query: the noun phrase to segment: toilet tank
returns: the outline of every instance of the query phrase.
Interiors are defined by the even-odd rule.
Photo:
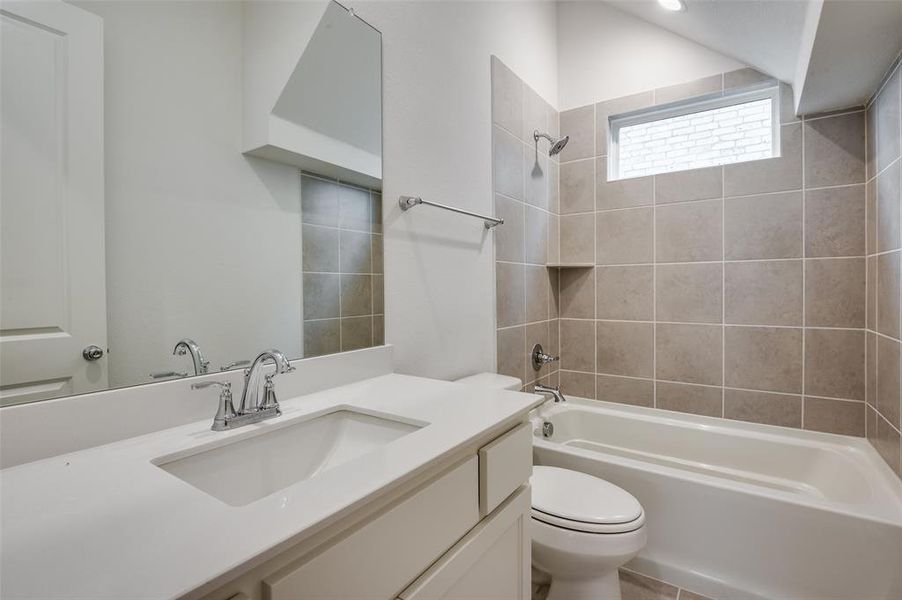
[[[469,376],[456,380],[457,383],[495,389],[504,390],[520,391],[522,387],[522,383],[520,379],[514,377],[493,373],[481,373]]]

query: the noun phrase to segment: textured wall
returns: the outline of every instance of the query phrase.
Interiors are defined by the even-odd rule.
[[[530,351],[535,344],[541,343],[546,353],[559,354],[558,307],[558,270],[545,266],[558,262],[558,183],[559,169],[557,156],[548,157],[549,143],[543,139],[537,145],[532,134],[536,130],[558,136],[558,112],[497,58],[492,57],[493,166],[496,214],[505,220],[504,224],[495,228],[497,355],[498,372],[518,377],[527,388],[538,382],[546,384],[557,383],[558,362],[536,371],[529,361]]]
[[[789,89],[782,86],[781,154],[778,158],[608,182],[606,172],[607,116],[674,100],[759,83],[765,76],[746,69],[561,112],[560,130],[572,136],[560,162],[560,262],[571,267],[560,268],[559,308],[562,387],[571,395],[720,417],[854,435],[865,435],[865,113],[862,109],[798,120],[792,113]],[[499,276],[499,307],[504,306],[505,288]]]
[[[381,207],[381,195],[377,192],[359,188],[305,173],[301,177],[301,195],[304,343],[304,356],[308,357],[381,345],[384,338],[383,305],[383,253]]]
[[[885,83],[868,105],[867,112],[867,266],[867,437],[897,474],[902,475],[902,433],[902,395],[900,389],[900,289],[900,195],[902,188],[902,168],[900,158],[902,142],[902,70],[897,61]]]

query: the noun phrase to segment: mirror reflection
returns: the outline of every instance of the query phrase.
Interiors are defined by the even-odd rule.
[[[336,2],[72,2],[82,20],[64,45],[47,30],[6,13],[2,14],[2,187],[0,199],[0,404],[7,405],[244,367],[261,349],[273,347],[296,359],[383,344],[383,304],[381,194],[381,34]]]

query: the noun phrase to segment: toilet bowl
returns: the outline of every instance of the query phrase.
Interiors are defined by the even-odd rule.
[[[604,480],[581,472],[549,466],[534,466],[532,480],[532,516],[530,525],[533,568],[549,576],[551,581],[547,600],[621,600],[618,569],[638,554],[646,544],[647,537],[644,512],[638,501],[626,491]],[[456,381],[464,384],[496,389],[521,390],[522,382],[517,378],[491,373],[481,373]]]
[[[626,491],[599,478],[579,472],[555,467],[534,466],[532,480],[532,514],[531,525],[533,565],[552,578],[547,600],[621,600],[618,569],[635,556],[644,547],[647,537],[644,512],[638,501]]]

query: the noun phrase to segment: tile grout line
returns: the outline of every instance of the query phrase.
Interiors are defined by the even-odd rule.
[[[598,309],[597,305],[598,299],[597,267],[593,266],[592,271],[593,295],[593,314],[595,318],[592,329],[593,341],[593,362],[592,366],[593,372],[592,380],[593,398],[598,399],[598,379],[597,375],[599,350],[598,345]],[[598,103],[592,103],[592,137],[593,155],[598,154]],[[593,208],[597,209],[598,203],[597,158],[592,158],[592,183],[593,193],[592,202]],[[592,219],[593,263],[597,266],[598,258],[598,228],[597,215]]]
[[[490,60],[490,119],[491,133],[490,138],[492,162],[490,172],[491,176],[492,206],[497,212],[496,171],[496,162],[495,157],[496,135],[495,128],[496,124],[495,105],[496,88],[495,84],[496,60]],[[498,334],[500,330],[498,319],[498,291],[497,287],[498,271],[497,246],[497,235],[493,240],[493,269],[491,287],[492,293],[495,334],[493,341],[494,349],[493,361],[495,366],[494,371],[499,372],[500,366],[498,358],[500,351],[498,340]]]
[[[709,322],[673,321],[642,319],[619,319],[603,318],[595,319],[588,317],[571,317],[563,316],[561,320],[576,321],[594,321],[620,323],[628,323],[649,324],[657,322],[658,324],[688,326],[711,327],[717,327],[722,325],[726,327],[757,329],[777,329],[800,330],[806,328],[802,325],[774,325],[762,324],[722,323],[715,321]],[[864,327],[807,326],[807,329],[822,331],[833,331],[864,332],[869,331]],[[902,341],[880,332],[872,332],[881,337],[898,342]],[[520,325],[509,325],[500,329],[508,329]],[[537,323],[542,321],[535,321],[531,323]]]
[[[372,346],[375,341],[375,320],[374,279],[372,274],[369,279],[370,285],[370,345]],[[373,227],[374,207],[374,201],[371,192],[367,196],[368,200],[367,205],[367,218],[371,231]],[[370,273],[374,271],[375,252],[374,251],[374,238],[371,234],[369,237],[370,253]]]
[[[298,168],[297,173],[298,196],[299,208],[299,240],[301,247],[300,301],[301,299],[300,314],[301,324],[299,344],[302,358],[307,356],[305,341],[306,334],[304,293],[304,264],[303,253],[304,231],[303,190],[303,171]]]
[[[801,389],[802,393],[801,410],[801,428],[806,430],[806,383],[807,321],[807,275],[808,261],[806,221],[806,209],[807,183],[805,143],[806,120],[803,115],[800,121],[801,143],[801,150],[802,190],[801,194],[802,206],[801,224],[802,230],[802,244],[801,253],[803,258],[802,263],[802,311],[801,368]]]
[[[727,390],[792,397],[802,399],[802,391],[794,392],[748,388],[735,386],[725,386]],[[721,385],[681,381],[668,379],[659,379],[658,382],[670,384],[711,389],[721,389]],[[808,395],[809,398],[860,404],[866,404],[865,400],[859,399],[820,395]],[[596,374],[600,376],[637,381],[654,382],[653,378],[601,372]],[[588,375],[597,375],[591,372],[569,369],[563,369],[564,372]],[[611,401],[621,403],[616,401]]]
[[[687,266],[691,265],[752,263],[781,262],[822,261],[865,260],[871,257],[863,255],[848,256],[800,257],[784,258],[744,259],[732,259],[721,261],[717,260],[670,262],[656,262],[660,266]],[[651,266],[653,261],[642,263],[613,263],[593,264],[585,263],[559,266],[555,265],[543,265],[539,263],[523,263],[516,261],[500,260],[497,262],[511,264],[523,264],[529,266],[542,266],[550,268],[589,268],[596,267],[607,268]],[[899,248],[872,255],[877,256],[901,252]],[[650,209],[654,207],[649,206],[643,208]]]
[[[877,277],[879,259],[878,255],[880,248],[879,220],[880,216],[878,189],[878,178],[880,174],[878,161],[880,153],[879,149],[880,137],[877,131],[877,124],[875,120],[874,127],[874,160],[873,164],[874,174],[873,181],[875,202],[874,229],[874,249],[875,253],[874,264],[874,289],[873,318],[872,325],[876,334],[879,329],[878,321],[879,307],[879,281]],[[880,413],[878,406],[880,390],[879,375],[879,339],[875,337],[874,354],[874,409],[879,418]],[[867,117],[864,124],[867,137]],[[866,327],[867,325],[867,310],[869,304],[866,308]],[[868,267],[866,259],[866,277]],[[867,428],[867,412],[866,414],[866,430]],[[867,170],[867,156],[865,166]]]
[[[658,408],[658,385],[657,362],[657,272],[658,265],[657,248],[657,208],[658,204],[657,191],[657,176],[653,176],[652,183],[652,197],[653,201],[652,212],[652,240],[653,244],[652,269],[653,280],[652,297],[652,323],[653,339],[652,354],[653,362],[652,375],[653,379],[652,388],[653,392],[652,403],[653,407]]]
[[[865,231],[865,317],[864,362],[865,402],[865,440],[870,438],[869,424],[870,418],[868,406],[872,393],[869,374],[869,364],[872,359],[869,355],[869,328],[868,317],[870,310],[870,296],[869,283],[871,279],[869,254],[870,236],[868,224],[871,218],[867,190],[867,186],[869,182],[868,173],[868,148],[870,135],[868,129],[868,118],[869,110],[866,105],[864,121],[865,145],[865,221],[864,225]]]
[[[726,418],[725,402],[726,390],[726,342],[725,338],[726,330],[726,286],[725,282],[726,268],[725,215],[726,211],[725,190],[725,169],[721,166],[721,240],[722,246],[721,259],[721,298],[722,304],[721,327],[721,366],[722,370],[721,385],[721,417]]]
[[[882,414],[875,410],[876,418],[883,420],[886,424],[888,426],[895,431],[901,435],[902,435],[902,431],[901,431]]]
[[[525,264],[520,267],[523,284],[522,296],[523,316],[523,324],[524,346],[520,349],[524,354],[521,361],[521,366],[523,377],[522,385],[525,387],[531,385],[529,367],[529,362],[525,356],[528,352],[527,325],[524,323],[528,320],[527,315],[528,298],[526,280],[526,268]],[[518,76],[521,98],[521,115],[520,132],[515,136],[521,144],[519,161],[523,169],[521,176],[521,190],[524,203],[527,195],[527,183],[526,164],[527,149],[521,137],[525,125],[526,115],[526,101],[525,84]],[[528,229],[526,224],[528,216],[528,210],[524,207],[523,232],[523,253],[524,263],[528,262],[528,245],[527,241]]]
[[[900,102],[899,106],[900,116],[902,116],[902,70],[900,57],[902,57],[902,51],[896,59],[895,72],[891,74],[889,81],[895,76],[899,75],[899,96]],[[902,429],[902,385],[900,385],[899,396],[897,400],[897,422],[890,425],[896,429],[897,433]],[[902,162],[902,118],[899,119],[898,141],[900,148],[900,155],[896,160]],[[898,468],[897,474],[902,478],[902,439],[900,439],[899,447]],[[900,298],[902,298],[902,272],[897,271],[899,291]],[[900,352],[898,369],[902,374],[902,352]],[[902,190],[902,167],[900,171],[899,189]],[[900,210],[900,220],[899,227],[902,232],[902,210]],[[900,323],[902,323],[902,301],[900,301]],[[900,268],[902,268],[902,260],[900,260]],[[902,201],[902,197],[898,200]],[[883,419],[888,422],[888,419]]]
[[[869,249],[872,241],[875,252],[877,251],[877,243],[876,234],[877,230],[876,167],[876,134],[873,139],[874,149],[874,157],[869,157],[867,152],[871,135],[868,125],[868,116],[871,109],[866,107],[865,116],[865,178],[867,182],[865,190],[865,252],[868,256],[865,260],[865,325],[866,329],[864,345],[865,415],[865,438],[870,439],[871,435],[877,433],[870,431],[870,415],[868,407],[870,401],[876,403],[877,383],[877,337],[875,340],[872,357],[869,341],[871,324],[876,328],[876,310],[873,310],[873,323],[868,322],[868,317],[871,310],[871,292],[869,283],[876,275],[876,270],[871,274]],[[871,209],[868,201],[867,184],[874,186],[874,215],[870,214]],[[868,159],[873,160],[874,177],[868,178]],[[874,220],[874,240],[870,239],[869,223],[872,216]],[[871,361],[874,366],[874,380],[872,384],[869,374]],[[874,287],[874,296],[873,300],[876,304],[877,290],[877,280],[873,279]],[[874,267],[878,261],[875,257]]]

